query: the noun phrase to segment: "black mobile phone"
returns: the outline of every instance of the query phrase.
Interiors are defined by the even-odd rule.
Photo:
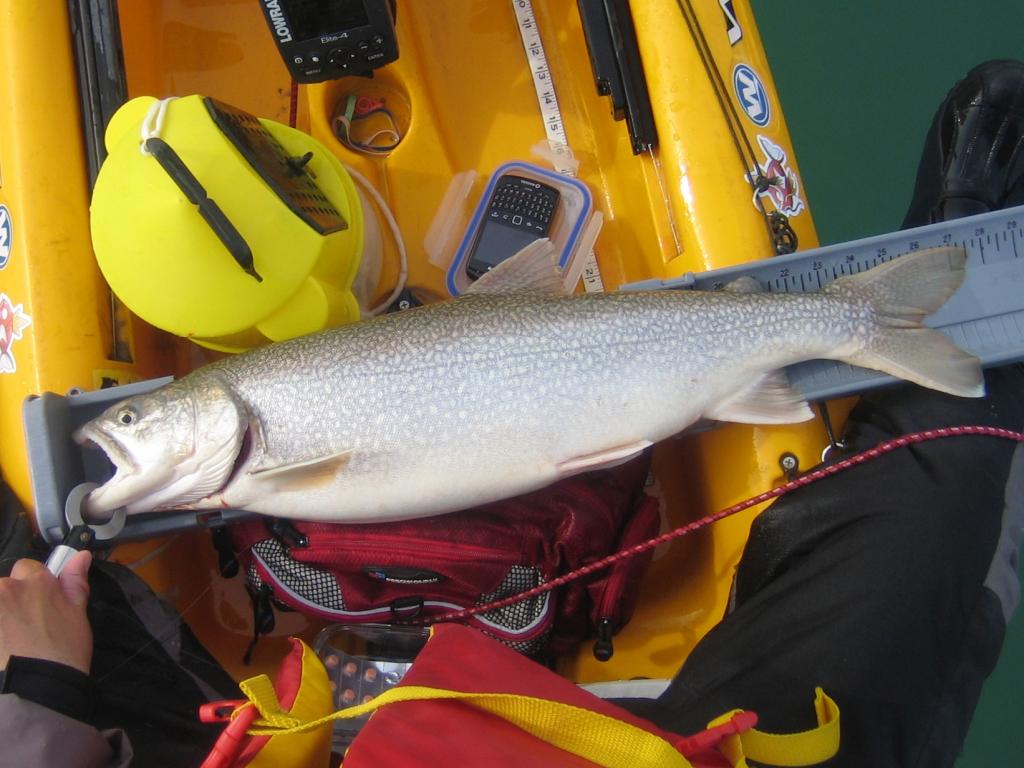
[[[545,183],[513,174],[503,174],[495,183],[485,208],[483,218],[466,260],[466,274],[475,280],[534,241],[548,236],[558,206],[560,195],[557,189]]]

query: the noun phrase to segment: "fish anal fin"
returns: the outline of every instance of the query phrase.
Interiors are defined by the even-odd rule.
[[[549,239],[544,238],[531,243],[480,277],[465,291],[463,295],[482,294],[504,294],[520,292],[541,293],[556,295],[565,293],[562,276],[559,268],[557,251]]]
[[[558,464],[557,469],[560,477],[565,477],[583,472],[614,467],[623,464],[636,456],[654,444],[648,440],[638,440],[638,441],[602,451],[573,458]]]
[[[328,483],[333,479],[347,466],[353,455],[353,451],[344,451],[330,456],[320,457],[305,461],[279,465],[248,473],[253,480],[271,483],[279,490],[301,490],[319,487]]]
[[[704,414],[708,418],[723,421],[758,424],[782,424],[800,422],[813,418],[813,414],[803,396],[791,387],[783,371],[778,370],[767,373],[757,379],[754,383],[733,396],[715,405]]]

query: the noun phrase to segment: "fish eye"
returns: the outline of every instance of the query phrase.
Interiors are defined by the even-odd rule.
[[[127,426],[134,424],[138,419],[138,414],[134,409],[125,407],[119,410],[116,415],[117,421],[121,424]]]

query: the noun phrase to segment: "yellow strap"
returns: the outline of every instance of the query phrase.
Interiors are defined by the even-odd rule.
[[[656,735],[617,719],[569,704],[521,695],[494,693],[469,693],[422,686],[401,686],[386,691],[369,702],[344,709],[314,720],[304,721],[283,711],[269,678],[263,675],[241,682],[240,688],[258,709],[260,717],[247,732],[252,736],[269,736],[308,732],[336,720],[361,717],[389,704],[407,701],[450,700],[462,701],[502,718],[546,742],[607,768],[635,768],[648,765],[669,768],[692,768],[691,764],[673,745]],[[814,765],[835,756],[839,745],[839,710],[834,701],[817,687],[815,705],[819,727],[801,733],[782,735],[750,730],[723,740],[719,750],[737,768],[747,768],[746,757],[762,763],[785,767]],[[730,712],[711,722],[709,728],[727,722],[736,712]]]
[[[726,738],[719,749],[736,768],[748,768],[747,758],[770,765],[786,768],[815,765],[831,758],[838,752],[840,740],[840,711],[834,700],[827,696],[821,688],[815,688],[815,708],[818,724],[816,728],[794,734],[774,734],[754,729]],[[709,728],[728,721],[734,713],[729,713],[709,723]]]
[[[260,716],[256,722],[275,728],[284,729],[299,726],[303,721],[283,710],[278,699],[275,688],[269,677],[264,674],[244,681],[239,686],[244,695],[256,706]]]
[[[318,728],[334,720],[360,717],[389,704],[405,701],[444,700],[460,700],[500,717],[542,740],[607,768],[636,768],[639,764],[671,768],[692,768],[692,764],[668,742],[654,734],[617,719],[568,704],[520,695],[489,693],[469,693],[419,686],[402,686],[388,690],[367,703],[347,708],[316,720],[301,722],[282,711],[269,679],[262,675],[239,685],[261,713],[261,717],[247,732],[251,735],[279,735],[303,732]]]

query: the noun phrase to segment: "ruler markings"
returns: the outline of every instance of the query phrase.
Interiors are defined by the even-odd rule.
[[[966,248],[968,260],[964,287],[927,321],[990,366],[1024,359],[1024,257],[1018,241],[1024,242],[1024,227],[1019,226],[1024,214],[1024,206],[957,220],[753,262],[700,274],[691,274],[675,281],[647,281],[626,286],[626,290],[654,289],[680,287],[707,290],[743,276],[755,277],[772,292],[817,290],[832,279],[864,271],[877,262],[888,261],[903,253],[941,245],[954,245]],[[824,399],[863,391],[894,382],[889,376],[828,361],[814,361],[789,367],[791,383],[811,399]]]
[[[515,12],[523,46],[530,64],[534,86],[544,125],[547,139],[555,156],[553,164],[557,172],[574,178],[571,164],[561,160],[569,155],[569,145],[553,82],[532,5],[531,0],[511,0]],[[600,292],[605,290],[595,252],[592,248],[585,256],[581,278],[586,292]]]

